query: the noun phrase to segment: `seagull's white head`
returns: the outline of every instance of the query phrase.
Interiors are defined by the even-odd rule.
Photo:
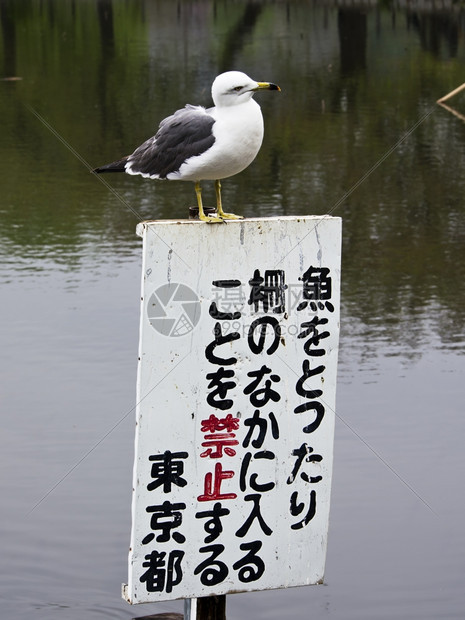
[[[244,73],[236,71],[231,71],[220,74],[214,81],[212,87],[212,96],[215,106],[220,107],[224,107],[236,105],[249,101],[253,95],[258,90],[280,90],[279,86],[275,84],[267,82],[256,82]]]

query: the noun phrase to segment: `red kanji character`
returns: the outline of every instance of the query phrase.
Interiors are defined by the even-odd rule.
[[[234,449],[227,446],[234,446],[240,443],[234,439],[235,435],[234,433],[224,433],[222,434],[212,434],[204,436],[207,441],[204,441],[201,445],[208,449],[199,456],[204,458],[208,457],[213,458],[221,458],[223,455],[223,448],[225,454],[229,456],[235,456],[236,452]],[[216,447],[216,451],[213,451],[212,447]]]
[[[230,433],[234,430],[239,430],[239,418],[232,417],[232,414],[227,414],[224,418],[219,418],[215,415],[211,414],[209,418],[201,421],[201,431],[204,433],[208,432],[213,433],[217,431],[221,431],[226,430],[226,432]]]
[[[225,479],[231,478],[235,475],[233,471],[223,471],[221,463],[217,462],[215,466],[214,477],[214,482],[213,479],[213,474],[209,472],[205,475],[204,486],[204,494],[197,497],[198,501],[214,501],[224,499],[234,499],[238,496],[234,493],[220,493],[221,482]]]

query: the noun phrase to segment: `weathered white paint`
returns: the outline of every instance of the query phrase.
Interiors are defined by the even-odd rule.
[[[131,604],[321,583],[324,575],[331,486],[339,322],[341,222],[340,218],[307,216],[254,219],[211,225],[190,220],[145,222],[137,228],[143,239],[143,266],[132,523],[128,584],[122,592]],[[276,276],[277,269],[285,279],[284,300],[274,296],[277,279],[269,281],[269,305],[248,303],[254,277]],[[222,531],[212,541],[204,527],[209,520],[195,515],[212,509],[218,501],[230,512],[221,518]],[[208,313],[213,301],[220,312],[237,312],[236,317],[219,320],[222,335],[237,334],[232,341],[214,346],[216,319]],[[160,487],[165,452],[177,453],[178,479]],[[237,384],[217,396],[206,375],[218,372],[220,366],[234,375],[223,379]],[[310,266],[317,278],[327,269],[319,299],[308,300]],[[254,331],[255,353],[248,342],[248,331],[257,319],[269,321],[261,353],[258,328]],[[223,570],[223,577],[213,586],[199,567],[211,557],[214,571]],[[205,430],[205,420],[226,419],[236,418],[236,427]],[[225,499],[205,500],[210,482],[214,485],[215,472]],[[256,410],[267,433],[259,440],[259,428],[251,423]],[[247,529],[246,524],[257,502],[265,526],[256,517]],[[311,491],[315,491],[316,513],[302,528],[297,525],[311,516]],[[149,563],[159,557],[158,580],[149,574]],[[293,480],[291,475],[302,447],[306,453]],[[269,370],[256,387],[251,384],[262,366]],[[316,420],[318,410],[323,417],[313,432],[302,431]],[[279,323],[281,334],[277,342],[270,323]],[[223,410],[212,405],[232,399],[232,406]],[[224,280],[240,281],[241,285],[224,288]],[[308,323],[317,316],[317,338]],[[213,442],[226,436],[229,443],[221,448]],[[319,403],[318,409],[303,407],[310,401]],[[267,381],[275,399],[263,391]],[[271,425],[273,413],[280,433]],[[277,348],[270,354],[266,352],[274,342]],[[253,433],[247,446],[246,437],[252,427]],[[330,297],[324,285],[331,283]],[[274,311],[281,300],[286,305]],[[261,578],[249,579],[257,571]],[[261,549],[250,550],[254,543]]]

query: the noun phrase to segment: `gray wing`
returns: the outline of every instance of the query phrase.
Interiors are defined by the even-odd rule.
[[[126,172],[151,176],[165,180],[168,174],[178,171],[182,164],[191,157],[200,155],[212,146],[215,141],[212,131],[214,120],[205,109],[199,106],[192,106],[188,105],[162,121],[156,135],[145,142],[135,150],[133,154],[128,157],[126,167]]]

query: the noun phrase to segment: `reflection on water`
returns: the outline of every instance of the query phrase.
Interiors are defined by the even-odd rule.
[[[463,467],[460,372],[465,348],[464,173],[465,123],[434,102],[462,83],[465,57],[463,9],[452,3],[436,11],[432,3],[364,3],[360,9],[346,3],[190,1],[0,1],[0,116],[2,120],[0,147],[0,284],[2,288],[2,372],[5,382],[0,458],[4,459],[2,529],[8,533],[4,548],[1,611],[14,619],[142,616],[119,601],[119,583],[126,579],[125,554],[129,533],[135,367],[137,355],[140,242],[133,232],[139,219],[184,218],[195,199],[192,183],[157,183],[127,176],[108,179],[121,201],[88,170],[128,152],[154,133],[160,120],[186,103],[210,105],[210,85],[216,73],[233,68],[281,85],[279,97],[259,98],[265,118],[265,140],[259,156],[247,171],[222,183],[226,208],[250,216],[332,213],[343,217],[342,328],[336,464],[326,587],[232,597],[227,618],[277,618],[311,608],[316,618],[462,618],[465,603],[461,583],[465,542],[459,517],[463,509],[459,473]],[[465,115],[464,92],[447,103]],[[205,183],[205,203],[214,201],[213,187]],[[62,480],[26,519],[22,516]],[[436,518],[415,493],[435,509]]]

